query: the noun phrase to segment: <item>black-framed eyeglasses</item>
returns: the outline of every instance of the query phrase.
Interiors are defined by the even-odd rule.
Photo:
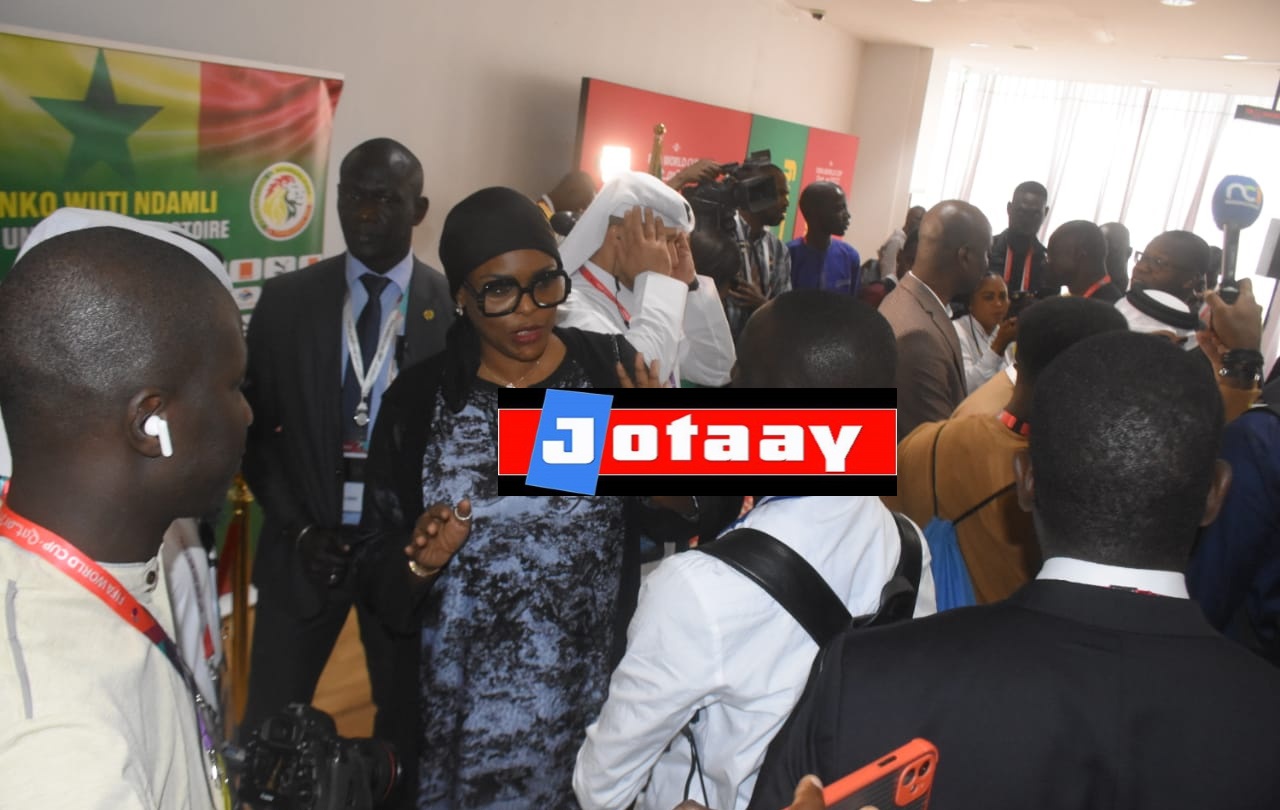
[[[1135,265],[1144,261],[1149,263],[1159,270],[1177,270],[1176,266],[1171,260],[1160,257],[1141,251],[1135,251],[1134,255]]]
[[[540,271],[527,286],[523,288],[515,278],[502,278],[487,282],[478,290],[464,281],[462,286],[475,298],[483,315],[487,317],[501,317],[514,312],[519,306],[524,295],[528,294],[537,308],[553,308],[566,300],[571,290],[571,283],[568,273],[561,269]]]

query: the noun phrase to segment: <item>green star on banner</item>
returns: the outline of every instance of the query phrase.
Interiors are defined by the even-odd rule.
[[[82,176],[99,161],[104,162],[123,178],[132,181],[135,175],[127,139],[161,110],[159,106],[118,103],[103,50],[99,48],[86,96],[81,100],[59,99],[36,97],[31,98],[74,136],[66,166],[65,179],[74,180]]]

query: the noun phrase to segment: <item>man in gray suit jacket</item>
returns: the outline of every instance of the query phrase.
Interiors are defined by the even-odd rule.
[[[979,209],[962,201],[952,200],[940,203],[926,214],[918,230],[919,246],[915,265],[881,304],[878,311],[890,322],[897,340],[898,440],[922,423],[946,419],[967,394],[960,341],[950,321],[949,300],[974,288],[985,272],[992,235],[990,223]]]
[[[415,763],[417,637],[393,638],[370,610],[358,525],[362,499],[363,461],[383,393],[398,368],[403,369],[441,351],[454,311],[445,276],[412,256],[412,232],[428,211],[421,164],[405,146],[384,137],[359,144],[342,161],[338,191],[338,212],[348,252],[267,282],[248,329],[249,355],[245,394],[255,412],[242,469],[265,514],[253,572],[259,598],[255,620],[249,695],[243,726],[246,733],[291,702],[310,703],[317,682],[353,603],[357,611],[377,714],[374,735],[395,742],[407,767]]]

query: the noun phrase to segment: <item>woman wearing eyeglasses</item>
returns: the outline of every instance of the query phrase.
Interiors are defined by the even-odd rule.
[[[418,808],[476,807],[500,804],[575,808],[571,780],[577,747],[606,694],[624,537],[621,498],[564,496],[504,497],[497,494],[497,392],[503,387],[573,388],[655,386],[656,377],[621,337],[555,328],[556,308],[571,290],[553,235],[537,205],[510,189],[489,187],[460,202],[445,219],[439,252],[459,312],[442,354],[402,373],[384,398],[366,469],[365,530],[377,533],[382,549],[396,549],[395,585],[421,621],[421,729],[417,780]]]

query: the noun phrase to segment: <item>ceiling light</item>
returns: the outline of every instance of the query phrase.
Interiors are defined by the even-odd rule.
[[[1196,0],[1161,0],[1161,4],[1171,7],[1189,7],[1195,5]]]
[[[1246,61],[1248,58],[1248,56],[1239,54],[1227,54],[1222,56],[1222,59],[1229,61]]]
[[[1142,79],[1141,83],[1145,85],[1158,85],[1158,82],[1154,80]]]
[[[912,2],[921,3],[930,3],[934,1],[932,0],[912,0]]]
[[[990,46],[986,43],[982,42],[971,42],[968,47],[977,48],[987,48]]]
[[[1016,44],[1012,46],[1015,49],[1027,51],[1034,51],[1035,47],[1031,45],[1021,44]]]

